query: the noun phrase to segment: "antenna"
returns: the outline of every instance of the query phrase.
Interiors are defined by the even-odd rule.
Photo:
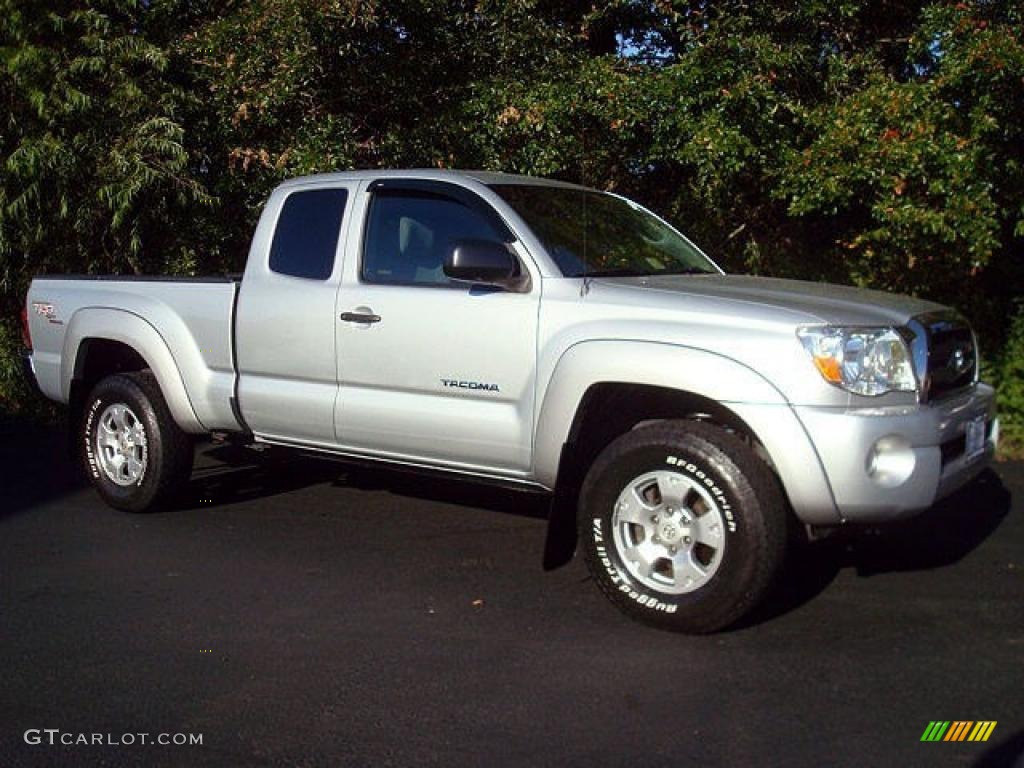
[[[587,185],[587,135],[585,127],[583,133],[582,140],[584,152],[581,162],[581,176],[583,208],[583,278],[580,291],[580,296],[584,297],[589,293],[590,287],[590,279],[588,276],[588,244],[587,240],[589,223],[588,219],[587,200],[588,196]]]

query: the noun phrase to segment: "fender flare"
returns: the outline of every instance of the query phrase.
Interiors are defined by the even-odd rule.
[[[154,373],[170,412],[176,423],[186,432],[198,434],[208,431],[199,419],[188,396],[181,373],[166,342],[157,330],[141,316],[126,310],[95,307],[87,307],[77,311],[68,322],[61,359],[61,390],[65,403],[69,400],[72,382],[79,365],[78,356],[86,339],[105,339],[122,343],[134,350]]]
[[[538,480],[547,487],[555,488],[562,446],[567,441],[579,407],[591,386],[603,383],[618,383],[656,386],[702,396],[728,407],[731,402],[779,405],[789,405],[782,393],[762,376],[750,368],[728,357],[701,349],[660,342],[624,340],[592,340],[578,343],[566,349],[555,365],[546,388],[535,426],[534,473]]]
[[[581,342],[568,348],[555,363],[535,424],[534,475],[546,488],[554,489],[544,556],[546,569],[566,563],[575,549],[575,496],[560,474],[564,469],[570,476],[584,468],[570,465],[564,450],[569,445],[576,416],[588,390],[596,384],[613,383],[650,385],[698,395],[717,403],[734,415],[764,447],[772,461],[796,515],[802,522],[831,526],[842,522],[828,478],[816,449],[785,396],[768,380],[751,368],[731,358],[702,349],[666,343],[626,340],[596,340]]]

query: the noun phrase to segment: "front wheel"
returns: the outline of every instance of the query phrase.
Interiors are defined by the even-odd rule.
[[[192,468],[193,446],[191,438],[173,421],[154,376],[146,371],[107,377],[97,384],[88,398],[80,425],[78,438],[83,465],[99,494],[107,504],[118,509],[135,512],[150,511],[169,499],[177,486],[188,478]]]
[[[779,483],[768,467],[744,441],[718,426],[692,421],[666,421],[627,432],[608,445],[592,465],[581,488],[578,512],[579,537],[590,572],[608,598],[625,613],[648,624],[689,633],[708,633],[727,627],[752,610],[767,593],[784,559],[787,527],[785,506]]]

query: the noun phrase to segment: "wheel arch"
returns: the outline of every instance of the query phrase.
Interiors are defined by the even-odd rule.
[[[836,517],[830,489],[816,453],[792,413],[784,396],[760,374],[735,360],[704,350],[651,342],[588,341],[569,349],[557,363],[540,409],[535,434],[535,474],[544,485],[554,489],[544,561],[549,568],[564,564],[574,554],[576,499],[583,475],[601,450],[615,438],[645,423],[681,418],[714,423],[743,438],[775,473],[787,498],[801,513],[806,505],[821,505],[820,519],[831,520]],[[780,443],[790,439],[793,456],[780,452]],[[808,480],[796,484],[796,473],[804,473]],[[799,498],[789,499],[791,486],[800,493]],[[780,425],[779,434],[772,433],[771,424]]]
[[[207,430],[197,416],[186,391],[182,376],[166,343],[152,325],[134,313],[108,308],[88,308],[77,311],[69,322],[64,341],[62,375],[62,395],[73,411],[81,406],[93,385],[104,377],[116,373],[148,369],[152,371],[174,420],[181,429],[189,433],[203,433]]]
[[[730,402],[786,405],[782,394],[762,376],[743,364],[721,355],[704,350],[663,343],[611,340],[578,343],[565,351],[555,366],[545,391],[535,427],[534,472],[540,482],[554,489],[558,481],[564,445],[572,443],[594,413],[615,407],[606,417],[616,423],[654,407],[649,420],[684,417],[689,409],[751,436],[756,434],[730,406]],[[652,402],[637,402],[643,396],[651,397]]]

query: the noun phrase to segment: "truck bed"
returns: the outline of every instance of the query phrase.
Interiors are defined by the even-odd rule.
[[[184,385],[198,431],[240,428],[232,407],[235,390],[235,352],[233,344],[234,310],[241,278],[234,276],[180,277],[85,275],[38,276],[30,285],[27,304],[33,349],[31,361],[40,387],[48,397],[67,403],[77,355],[84,341],[96,337],[93,329],[104,328],[99,338],[129,343],[133,334],[155,332],[157,346],[165,348]],[[146,359],[155,370],[161,362]],[[148,350],[149,346],[135,344],[135,349]]]

